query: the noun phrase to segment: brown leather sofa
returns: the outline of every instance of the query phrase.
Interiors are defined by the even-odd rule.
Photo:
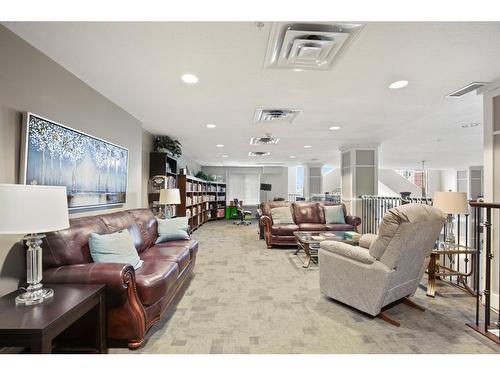
[[[109,214],[71,219],[69,229],[48,233],[43,245],[44,283],[106,284],[107,298],[108,338],[111,342],[118,341],[126,341],[131,349],[139,348],[143,344],[146,331],[162,317],[164,313],[190,275],[195,263],[198,245],[196,240],[181,240],[165,242],[155,245],[157,237],[157,222],[152,212],[147,209],[136,209]],[[131,265],[115,263],[93,263],[88,244],[90,233],[108,234],[125,228],[129,230],[134,239],[135,246],[144,264],[135,271]]]
[[[357,227],[362,223],[359,217],[347,215],[346,207],[342,204],[346,224],[326,224],[324,209],[324,205],[332,206],[337,204],[326,202],[263,202],[261,205],[262,215],[260,219],[261,234],[262,232],[268,248],[272,248],[275,245],[291,245],[296,244],[296,240],[293,234],[294,231],[357,231]],[[283,207],[288,206],[292,211],[292,216],[295,224],[279,225],[274,225],[271,216],[271,209],[277,207]]]

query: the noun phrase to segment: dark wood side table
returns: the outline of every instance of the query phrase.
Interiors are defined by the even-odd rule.
[[[54,290],[54,297],[40,304],[31,306],[15,305],[15,297],[24,291],[18,290],[0,298],[0,346],[21,347],[30,347],[32,353],[51,353],[53,341],[56,337],[93,310],[97,313],[95,338],[97,353],[107,353],[106,336],[106,322],[105,285],[54,284],[46,285]]]

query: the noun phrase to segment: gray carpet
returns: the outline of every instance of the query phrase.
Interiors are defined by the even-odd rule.
[[[194,277],[182,297],[165,318],[150,330],[148,342],[139,350],[109,349],[113,353],[332,353],[500,353],[500,347],[464,325],[474,317],[474,298],[458,289],[438,282],[436,299],[426,297],[422,287],[413,299],[428,309],[424,313],[404,305],[398,305],[387,311],[391,316],[401,321],[401,327],[397,328],[378,319],[373,319],[351,308],[326,298],[319,293],[317,264],[305,270],[299,258],[293,254],[293,249],[267,249],[263,241],[258,240],[256,224],[246,227],[239,227],[219,221],[206,224],[193,234],[200,244]]]

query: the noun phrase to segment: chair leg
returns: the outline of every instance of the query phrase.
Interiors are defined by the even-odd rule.
[[[383,312],[380,312],[376,317],[388,323],[397,327],[400,327],[400,322],[390,317]]]
[[[406,297],[404,298],[403,298],[402,302],[408,306],[409,306],[423,312],[425,312],[426,309],[422,306],[414,302],[407,297]]]

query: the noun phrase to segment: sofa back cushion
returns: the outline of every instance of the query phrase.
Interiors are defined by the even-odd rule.
[[[100,215],[100,217],[108,228],[108,233],[112,233],[127,229],[132,237],[135,247],[138,252],[142,252],[147,248],[142,234],[134,218],[125,211],[121,211],[113,213],[110,214]]]
[[[332,206],[324,206],[324,211],[326,224],[345,224],[345,217],[344,210],[342,205],[336,205]]]
[[[418,204],[414,203],[400,206],[389,210],[384,216],[379,228],[379,233],[376,239],[374,240],[369,249],[370,255],[379,260],[390,268],[396,268],[399,262],[419,255],[415,255],[421,251],[426,254],[430,252],[443,226],[446,215],[441,211],[428,205]],[[421,264],[417,265],[420,269]]]
[[[305,223],[314,224],[325,224],[325,219],[323,207],[320,203],[316,202],[310,202],[300,203],[294,202],[292,204],[293,214],[294,220],[296,224],[301,224]]]
[[[130,231],[137,251],[141,252],[153,245],[157,237],[157,227],[156,220],[152,212],[147,209],[139,209],[135,210],[121,211],[115,213],[109,214],[75,218],[70,219],[70,227],[64,230],[47,233],[42,245],[43,249],[43,264],[44,268],[58,267],[63,265],[74,264],[91,263],[92,261],[88,244],[91,233],[103,234],[107,234],[126,229]]]
[[[289,206],[286,207],[276,207],[271,209],[271,216],[273,223],[273,225],[281,225],[294,224],[292,213]]]

